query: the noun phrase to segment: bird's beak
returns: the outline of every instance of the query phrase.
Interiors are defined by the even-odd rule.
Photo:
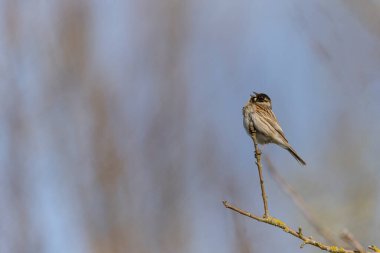
[[[259,94],[255,92],[254,91],[252,95],[251,93],[251,97],[257,97],[255,96]]]

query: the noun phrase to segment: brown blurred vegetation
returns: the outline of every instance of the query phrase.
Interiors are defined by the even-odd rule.
[[[270,233],[264,226],[253,224],[224,210],[220,200],[227,198],[259,211],[261,203],[255,170],[239,161],[239,157],[217,129],[221,123],[210,117],[201,122],[194,116],[199,100],[194,99],[190,74],[186,67],[188,44],[193,29],[188,9],[198,1],[127,1],[124,12],[140,16],[139,23],[129,24],[136,30],[125,35],[125,52],[115,59],[107,59],[108,53],[97,54],[95,36],[96,25],[95,5],[90,1],[69,0],[52,4],[17,1],[3,1],[1,13],[4,35],[1,94],[3,134],[2,161],[0,234],[1,252],[48,252],[53,247],[66,245],[67,249],[80,249],[90,252],[191,252],[202,247],[205,252],[223,249],[227,252],[252,252],[280,234],[273,234],[266,239],[261,233]],[[317,201],[311,203],[323,219],[333,220],[343,213],[342,222],[354,230],[359,226],[363,237],[376,238],[369,227],[376,217],[376,182],[371,171],[358,171],[365,163],[356,149],[343,151],[333,143],[329,147],[334,150],[331,166],[350,168],[343,173],[354,173],[345,179],[341,192],[345,192],[340,200],[330,205],[320,205],[329,201],[324,184],[310,186],[310,176],[295,175],[292,183],[304,188],[303,194],[316,195]],[[340,133],[339,126],[349,124],[343,116],[330,134],[347,148],[355,141],[350,138],[352,129]],[[366,15],[360,4],[351,1],[348,5],[373,30],[378,30],[373,19],[365,20]],[[279,190],[274,189],[269,192],[270,208],[279,208],[285,202]],[[292,210],[284,216],[298,222],[297,211],[288,206],[283,210]],[[252,162],[250,146],[245,143],[248,147],[243,155],[247,161]],[[341,170],[331,167],[336,181],[342,178]],[[136,21],[127,15],[118,22]],[[345,160],[348,151],[353,155],[351,160]],[[114,41],[110,41],[108,46],[112,49]],[[119,55],[109,52],[110,58]],[[220,89],[219,84],[215,84],[215,90]]]

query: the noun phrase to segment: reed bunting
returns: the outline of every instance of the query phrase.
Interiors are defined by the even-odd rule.
[[[305,161],[302,159],[290,145],[285,137],[282,129],[280,126],[276,117],[272,111],[272,105],[271,100],[266,94],[262,93],[258,93],[254,92],[254,93],[246,104],[243,108],[244,126],[247,132],[251,137],[254,130],[256,130],[256,138],[259,144],[263,144],[272,143],[276,144],[289,151],[296,160],[303,165],[306,165]]]

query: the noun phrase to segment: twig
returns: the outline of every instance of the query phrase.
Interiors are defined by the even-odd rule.
[[[275,167],[267,156],[264,156],[265,160],[268,166],[269,171],[273,178],[279,185],[284,192],[290,197],[309,223],[313,226],[316,231],[325,239],[327,243],[335,245],[338,243],[334,240],[332,235],[329,231],[325,229],[320,225],[318,224],[317,220],[310,210],[307,206],[302,196],[298,194],[290,184],[280,175]]]
[[[264,182],[262,174],[261,156],[261,152],[258,147],[256,135],[256,131],[257,130],[253,129],[251,130],[252,134],[251,134],[254,145],[255,155],[256,160],[256,164],[258,169],[260,179],[260,183],[262,195],[263,202],[264,208],[264,215],[263,217],[265,218],[270,216],[269,214],[267,200],[267,196],[265,191]]]
[[[282,221],[273,217],[259,217],[232,205],[226,201],[222,201],[225,207],[243,215],[256,220],[260,222],[266,223],[276,227],[281,228],[285,232],[290,234],[298,238],[304,242],[301,245],[302,248],[305,245],[311,245],[323,250],[333,253],[357,253],[357,251],[345,249],[341,247],[333,246],[329,246],[315,240],[311,236],[307,237],[308,236],[303,235],[301,227],[297,231],[291,228]]]
[[[350,245],[355,248],[360,252],[365,252],[365,248],[364,247],[347,229],[342,232],[341,238],[345,241]]]
[[[374,245],[371,245],[367,247],[375,252],[380,252],[380,248],[378,248],[378,247]]]

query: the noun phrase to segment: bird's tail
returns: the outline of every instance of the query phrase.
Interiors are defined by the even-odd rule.
[[[292,147],[287,147],[287,149],[296,160],[301,164],[305,166],[306,164],[306,163],[296,152]]]

